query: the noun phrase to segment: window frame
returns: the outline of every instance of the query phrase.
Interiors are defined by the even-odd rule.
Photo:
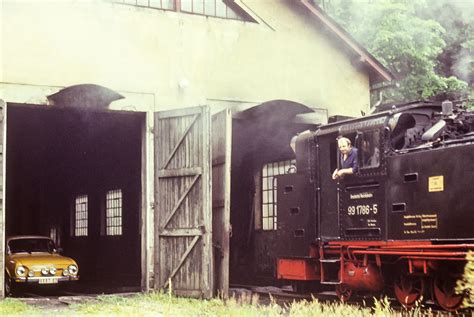
[[[216,18],[238,21],[247,22],[256,22],[248,13],[233,2],[229,2],[225,0],[222,0],[223,5],[225,6],[226,12],[225,16],[217,15],[217,2],[221,0],[202,0],[203,12],[193,11],[194,3],[195,0],[191,0],[191,10],[183,9],[183,0],[170,0],[173,4],[172,7],[163,7],[163,2],[167,1],[169,0],[164,0],[160,0],[161,6],[152,6],[149,2],[153,0],[137,0],[133,1],[121,0],[111,0],[114,2],[122,5],[126,5],[152,9],[159,10],[178,12],[195,15]],[[214,1],[214,14],[206,13],[206,1]],[[146,2],[149,4],[139,4],[139,2]],[[229,11],[233,13],[229,17]]]
[[[120,188],[114,188],[116,189],[107,190],[105,194],[104,201],[103,226],[102,235],[110,237],[118,237],[123,236],[124,227],[123,224],[123,207],[124,203],[123,194],[123,190]],[[119,205],[113,204],[109,206],[109,202],[115,201],[119,200]],[[118,215],[114,213],[109,217],[109,211],[118,211]],[[119,197],[115,197],[112,195],[120,193]],[[108,198],[110,194],[112,197]],[[114,220],[112,219],[118,219],[118,221]]]
[[[341,169],[341,165],[343,157],[339,149],[339,144],[338,146],[339,139],[343,137],[349,139],[351,143],[351,146],[356,148],[359,149],[358,143],[359,141],[359,132],[350,132],[343,135],[338,135],[332,147],[330,144],[331,151],[330,154],[332,153],[336,153],[336,161],[335,168],[331,167],[331,174],[334,169],[340,169]],[[359,160],[360,158],[360,154],[357,155],[358,165],[359,170],[360,168]]]
[[[266,232],[269,232],[278,230],[277,189],[277,180],[276,176],[291,174],[296,173],[296,159],[292,158],[290,159],[282,160],[264,163],[259,172],[260,174],[260,199],[259,206],[260,210],[259,221],[259,230]],[[271,172],[269,171],[271,166]]]
[[[72,226],[71,235],[74,237],[89,237],[89,194],[80,194],[76,195],[73,201],[73,209]],[[84,201],[78,201],[81,198],[85,198],[85,210],[78,210],[78,206],[84,206]],[[81,221],[82,224],[85,224],[85,226],[78,227],[78,221]],[[84,217],[78,218],[78,212],[86,216]]]
[[[382,164],[382,155],[381,153],[383,148],[382,147],[381,137],[382,133],[381,133],[380,129],[372,129],[370,130],[361,131],[359,144],[358,145],[358,167],[360,171],[362,171],[381,168]],[[378,151],[378,164],[374,165],[366,165],[364,159],[365,159],[363,149],[362,149],[364,141],[372,142],[372,146],[373,152],[371,149],[371,155],[369,158],[375,155],[375,151]],[[374,135],[377,134],[378,140],[374,142]],[[367,137],[370,133],[372,139],[368,140]]]

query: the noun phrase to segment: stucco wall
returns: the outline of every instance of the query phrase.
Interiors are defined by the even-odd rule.
[[[258,23],[245,22],[116,4],[100,0],[48,1],[5,0],[0,2],[0,98],[10,102],[46,104],[46,96],[68,86],[83,83],[99,84],[120,92],[126,99],[114,102],[111,108],[151,112],[159,110],[207,104],[217,107],[228,106],[244,107],[276,99],[287,99],[317,108],[328,108],[330,114],[357,115],[369,105],[369,80],[367,74],[355,68],[348,58],[320,28],[314,17],[292,0],[237,0],[258,19]],[[142,172],[144,184],[142,208],[143,226],[142,253],[146,260],[142,271],[144,275],[143,286],[153,278],[153,213],[151,207],[154,197],[154,176],[153,172],[154,136],[150,131],[153,126],[153,116],[150,112],[146,117],[143,146],[144,154]]]
[[[224,104],[229,100],[235,103],[258,103],[274,99],[288,99],[314,107],[329,109],[329,115],[336,114],[356,115],[369,106],[369,86],[367,74],[356,69],[349,60],[320,29],[314,18],[291,1],[279,0],[241,0],[245,7],[260,17],[259,24],[116,4],[100,1],[21,1],[5,0],[1,10],[2,38],[1,55],[2,59],[0,92],[8,102],[11,98],[37,101],[42,89],[47,92],[55,91],[61,87],[82,83],[100,84],[125,94],[129,99],[118,102],[118,108],[142,110],[158,110],[203,104]]]

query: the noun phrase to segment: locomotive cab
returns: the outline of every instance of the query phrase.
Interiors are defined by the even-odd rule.
[[[374,240],[383,239],[385,234],[384,199],[386,168],[384,130],[385,117],[380,115],[373,118],[364,118],[327,125],[316,132],[313,139],[317,152],[313,170],[318,171],[313,174],[316,183],[318,202],[318,217],[322,241],[342,240]],[[342,179],[332,180],[332,174],[335,169],[340,167],[341,158],[337,145],[337,139],[343,136],[350,139],[353,147],[357,149],[357,155],[358,166],[353,175],[345,175]]]
[[[356,132],[355,142],[355,146],[358,150],[358,168],[354,175],[347,177],[338,182],[338,205],[340,234],[340,238],[344,240],[379,240],[385,237],[386,220],[384,207],[386,170],[385,158],[381,136],[383,129],[379,126],[374,126],[365,129],[361,129]]]

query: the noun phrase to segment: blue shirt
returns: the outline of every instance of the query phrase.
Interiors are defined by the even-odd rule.
[[[358,152],[357,148],[353,147],[352,147],[348,155],[346,160],[343,159],[343,155],[341,155],[341,169],[352,168],[352,169],[354,173],[357,172],[358,168]]]

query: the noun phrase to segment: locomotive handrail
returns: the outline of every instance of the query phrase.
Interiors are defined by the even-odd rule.
[[[409,256],[414,255],[414,256],[418,255],[423,256],[451,256],[449,257],[456,256],[460,256],[465,257],[467,254],[467,252],[456,252],[442,251],[436,252],[414,251],[416,250],[410,251],[399,251],[379,250],[355,250],[351,252],[355,255],[358,254],[372,254],[377,255],[375,254],[386,255],[400,255]]]
[[[374,241],[357,241],[359,242],[351,241],[346,242],[342,241],[334,241],[324,247],[340,248],[338,246],[345,246],[349,248],[387,248],[401,249],[418,248],[434,248],[438,249],[445,248],[453,248],[460,249],[464,248],[469,249],[474,249],[474,243],[452,244],[434,244],[429,241],[425,242],[411,241],[403,241],[402,245],[398,240],[395,244],[390,241],[386,242]],[[408,244],[411,242],[415,242],[417,244]]]
[[[396,154],[405,154],[411,152],[419,151],[423,150],[430,149],[444,145],[450,146],[451,145],[462,143],[474,142],[474,137],[472,136],[468,136],[470,137],[466,137],[459,139],[453,139],[441,141],[431,141],[412,148],[406,148],[398,150],[393,150],[392,152]]]
[[[349,185],[345,187],[346,190],[350,190],[363,188],[367,189],[374,188],[379,188],[380,186],[381,185],[377,182],[373,182],[371,183],[361,184]]]
[[[379,247],[384,248],[405,249],[416,248],[437,249],[451,249],[449,248],[456,249],[474,249],[474,244],[446,244],[440,245],[426,244],[423,244],[419,245],[401,245],[389,246],[387,245]]]
[[[451,244],[447,245],[418,244],[414,245],[381,245],[377,246],[357,245],[347,245],[347,252],[349,259],[357,260],[357,255],[398,255],[402,258],[408,257],[414,259],[425,259],[440,260],[444,259],[449,260],[463,260],[466,256],[468,250],[474,250],[474,244],[465,244],[455,245]],[[466,250],[464,251],[451,251],[449,250]],[[432,250],[430,251],[424,251],[426,250]]]
[[[438,260],[457,261],[464,260],[464,258],[454,257],[431,257],[413,256],[403,256],[397,259],[397,261],[398,261],[402,259],[421,260]]]

